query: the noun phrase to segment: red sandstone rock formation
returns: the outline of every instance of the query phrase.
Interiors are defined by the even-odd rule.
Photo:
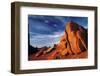
[[[36,60],[41,59],[39,60],[44,59],[59,59],[74,58],[83,58],[87,57],[87,52],[84,51],[87,51],[87,38],[88,40],[87,35],[87,30],[81,26],[76,23],[71,21],[72,22],[68,22],[66,25],[65,31],[64,35],[60,38],[60,43],[59,43],[55,45],[53,45],[55,46],[44,51],[40,51],[35,54],[35,56],[31,56],[30,59],[38,59]],[[86,52],[84,53],[82,55],[82,52]]]
[[[87,30],[85,29],[81,26],[74,22],[70,22],[68,23],[67,24],[65,30],[65,34],[61,37],[60,42],[61,43],[59,43],[57,48],[59,48],[60,52],[62,55],[69,54],[77,54],[87,50]]]

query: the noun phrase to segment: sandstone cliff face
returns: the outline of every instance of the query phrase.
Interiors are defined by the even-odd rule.
[[[67,23],[64,31],[64,35],[60,38],[60,42],[57,44],[53,46],[55,47],[49,48],[46,50],[39,52],[38,52],[34,55],[30,56],[30,59],[37,60],[35,59],[40,60],[43,59],[41,60],[46,59],[65,59],[69,58],[67,59],[74,58],[86,58],[87,56],[87,52],[88,48],[86,47],[88,47],[87,42],[88,42],[87,38],[88,40],[87,35],[87,30],[81,26],[76,23],[71,21],[72,22],[69,22]],[[41,53],[41,55],[38,54]]]
[[[65,30],[65,34],[61,37],[60,42],[61,43],[59,43],[57,48],[60,48],[60,52],[62,55],[69,54],[77,54],[87,50],[87,30],[83,28],[83,27],[74,22],[70,22],[68,23],[67,24]]]

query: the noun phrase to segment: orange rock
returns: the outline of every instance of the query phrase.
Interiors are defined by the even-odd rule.
[[[59,48],[61,54],[64,55],[68,53],[69,54],[77,54],[83,51],[87,50],[87,39],[86,41],[87,37],[87,33],[86,29],[85,29],[81,26],[74,22],[71,22],[67,23],[65,30],[65,34],[60,38],[60,43],[59,43],[57,48]]]
[[[74,22],[69,22],[66,26],[66,31],[68,35],[68,40],[71,47],[72,52],[75,54],[77,54],[85,50],[87,50],[87,45],[86,47],[87,42],[86,38],[87,40],[86,36],[87,38],[87,33],[85,29],[81,26]]]

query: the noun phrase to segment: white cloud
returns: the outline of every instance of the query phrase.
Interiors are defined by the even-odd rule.
[[[30,42],[32,46],[36,46],[40,47],[47,46],[51,46],[51,47],[55,44],[59,43],[60,36],[61,37],[64,33],[65,32],[60,33],[62,32],[56,32],[52,35],[51,35],[37,34],[35,37],[34,35],[30,38]],[[33,32],[32,34],[34,34]]]

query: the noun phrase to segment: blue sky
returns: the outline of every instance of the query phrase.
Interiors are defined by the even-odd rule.
[[[63,16],[50,16],[36,15],[29,15],[28,18],[29,31],[30,37],[30,44],[35,47],[51,46],[53,46],[53,45],[58,43],[60,38],[64,33],[65,26],[67,22],[72,21],[76,22],[77,23],[85,28],[87,28],[88,24],[88,18],[86,17],[77,17]]]

